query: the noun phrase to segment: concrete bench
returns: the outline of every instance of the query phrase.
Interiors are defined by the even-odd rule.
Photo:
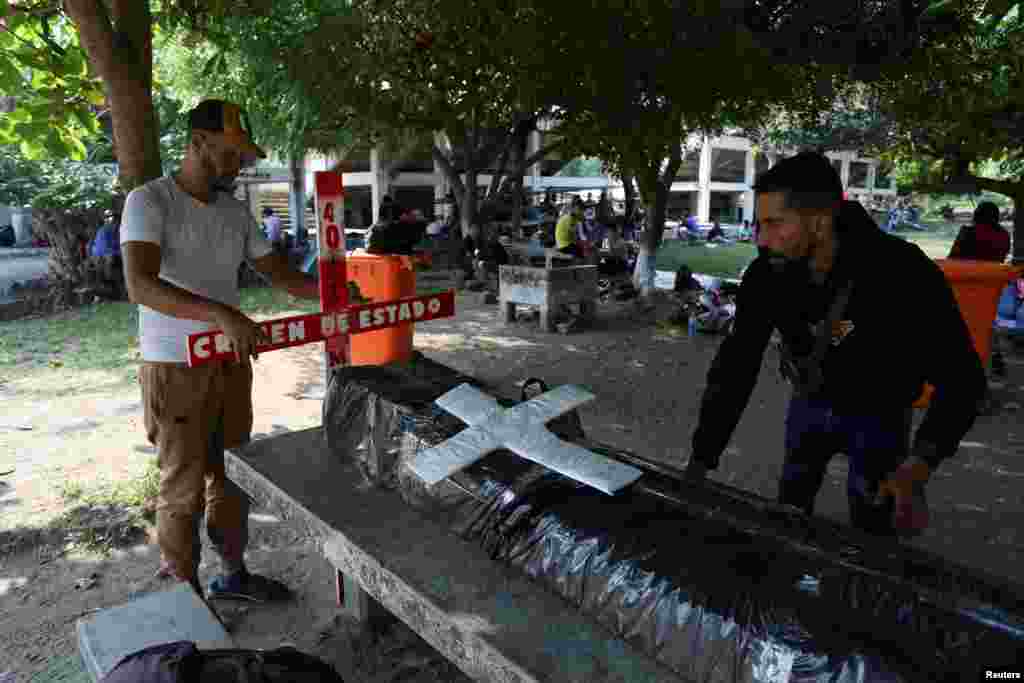
[[[598,291],[596,266],[573,266],[550,269],[502,265],[499,274],[499,294],[500,310],[505,323],[515,322],[516,305],[532,305],[540,307],[540,328],[545,331],[554,331],[554,315],[562,305],[578,304],[583,318],[591,318],[595,315]]]
[[[557,266],[569,265],[580,260],[575,256],[563,253],[556,248],[546,247],[538,247],[534,245],[512,242],[502,242],[502,245],[511,256],[522,264],[528,266],[535,260],[543,259],[545,268],[550,269]]]
[[[123,605],[106,609],[78,620],[76,626],[80,654],[86,669],[93,681],[98,681],[116,666],[125,656],[151,646],[178,641],[194,641],[200,649],[220,649],[238,647],[219,620],[188,584],[179,583],[173,589],[148,595]]]
[[[375,610],[387,609],[474,680],[507,683],[629,683],[682,682],[680,676],[599,627],[580,611],[518,572],[492,561],[485,551],[451,534],[444,524],[407,505],[397,492],[367,486],[353,461],[331,452],[320,427],[257,441],[225,454],[228,475],[266,510],[298,525],[319,539],[323,554],[344,578],[340,597],[353,615],[367,620]]]

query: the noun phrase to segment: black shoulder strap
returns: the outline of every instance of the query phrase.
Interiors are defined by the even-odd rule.
[[[809,394],[813,394],[820,390],[824,382],[823,369],[822,365],[829,346],[832,340],[832,333],[846,309],[853,287],[853,279],[847,279],[837,291],[825,318],[822,322],[815,342],[815,346],[810,356],[806,357],[803,363],[807,385],[804,389]]]
[[[832,339],[832,333],[844,312],[848,303],[853,286],[853,281],[848,278],[837,291],[818,335],[812,357],[818,364],[823,360]]]

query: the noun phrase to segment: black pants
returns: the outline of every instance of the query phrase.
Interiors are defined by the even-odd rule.
[[[880,482],[906,459],[909,453],[910,409],[889,411],[866,415],[840,414],[833,410],[830,404],[809,399],[792,398],[786,422],[785,462],[779,488],[779,503],[793,505],[812,515],[816,497],[822,485],[828,465],[835,454],[842,452],[847,456],[849,463],[847,491],[851,524],[872,534],[893,536],[891,499],[884,505],[873,504]]]

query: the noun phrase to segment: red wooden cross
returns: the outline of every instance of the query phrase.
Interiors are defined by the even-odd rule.
[[[340,175],[332,172],[315,172],[315,183],[319,253],[319,279],[321,312],[259,322],[270,342],[255,347],[259,353],[326,340],[328,369],[348,364],[348,335],[379,330],[403,324],[425,321],[454,315],[454,290],[388,301],[349,306],[345,258],[344,226],[339,219],[344,217],[344,194]],[[219,329],[188,335],[187,342],[188,364],[192,367],[215,361],[231,360],[235,358],[231,343]]]

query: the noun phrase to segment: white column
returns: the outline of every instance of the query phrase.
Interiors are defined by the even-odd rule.
[[[842,161],[841,170],[841,180],[844,191],[848,189],[850,173],[850,166],[852,154],[850,153],[844,152],[841,157]]]
[[[868,165],[867,187],[870,194],[873,194],[875,190],[875,183],[876,175],[877,163],[873,162]]]
[[[747,150],[746,154],[745,175],[745,182],[747,189],[743,194],[743,219],[753,221],[755,206],[754,191],[751,189],[755,181],[756,170],[755,159],[753,150]]]
[[[542,165],[539,161],[528,168],[529,182],[531,191],[536,191],[536,188],[540,185],[542,176]],[[534,155],[541,149],[542,141],[542,135],[540,131],[535,131],[530,134],[527,152],[528,157]],[[542,200],[536,195],[531,195],[533,199],[531,206],[538,203]]]
[[[434,185],[435,207],[437,214],[437,218],[447,222],[449,217],[450,207],[441,204],[448,192],[448,181],[440,165],[435,159],[433,163],[434,171]]]
[[[381,165],[380,152],[376,146],[371,149],[371,156],[370,160],[371,168],[371,184],[372,218],[374,225],[378,221],[380,205],[383,198],[389,191],[389,179],[386,172],[382,170]]]
[[[698,206],[697,213],[698,221],[705,223],[710,221],[711,188],[710,190],[712,165],[712,139],[705,136],[702,145],[698,178]]]

